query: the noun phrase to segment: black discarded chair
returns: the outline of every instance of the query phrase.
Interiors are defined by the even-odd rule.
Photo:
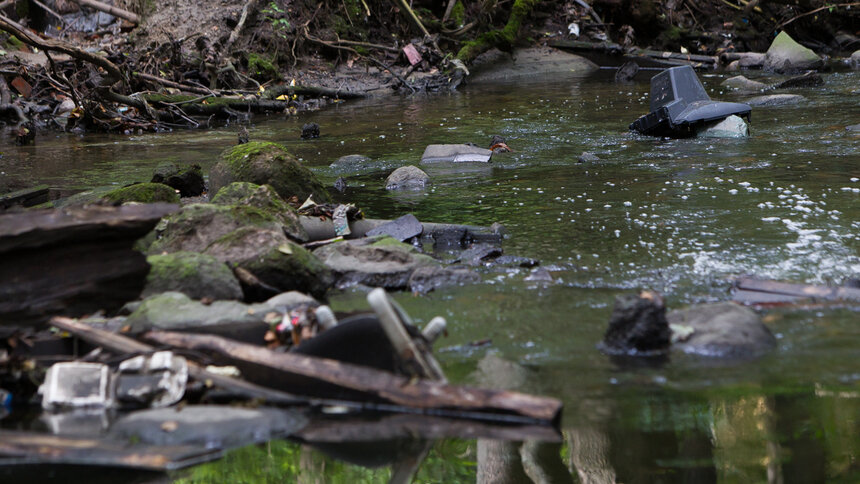
[[[645,135],[679,138],[693,136],[706,124],[724,119],[733,114],[750,120],[751,108],[748,104],[716,101],[711,100],[692,68],[688,66],[671,67],[659,73],[651,79],[650,99],[650,112],[630,124],[629,128]]]

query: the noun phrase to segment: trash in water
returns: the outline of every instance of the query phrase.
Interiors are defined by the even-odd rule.
[[[629,128],[645,135],[675,137],[685,137],[695,135],[698,129],[711,122],[721,120],[733,115],[744,117],[749,121],[751,108],[748,104],[712,101],[709,97],[691,66],[680,66],[667,69],[654,76],[651,80],[650,107],[651,111],[630,124]]]
[[[103,409],[117,407],[164,407],[176,403],[183,397],[188,379],[188,369],[186,359],[169,351],[159,351],[147,356],[141,355],[122,361],[114,374],[108,365],[97,363],[71,362],[57,363],[48,369],[44,383],[40,389],[43,408],[53,411],[67,409]]]
[[[66,408],[107,408],[113,404],[113,397],[110,385],[110,372],[108,366],[100,363],[65,362],[55,364],[48,369],[44,383],[40,389],[43,408],[50,410]]]
[[[120,404],[142,407],[162,407],[169,406],[177,402],[183,397],[188,378],[188,370],[187,363],[184,357],[178,356],[169,351],[158,351],[147,357],[140,355],[124,361],[120,363],[115,385],[116,398]]]
[[[421,160],[422,163],[446,162],[489,162],[493,152],[489,150],[466,144],[434,144],[426,147]]]

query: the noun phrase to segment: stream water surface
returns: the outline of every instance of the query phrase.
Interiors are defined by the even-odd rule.
[[[410,211],[423,221],[506,226],[505,253],[539,259],[554,281],[531,282],[529,268],[482,268],[483,283],[435,291],[423,297],[397,293],[396,298],[420,324],[439,314],[448,319],[449,335],[436,344],[437,355],[452,381],[513,388],[563,399],[562,443],[522,445],[481,440],[443,440],[434,442],[416,477],[419,482],[515,482],[547,478],[553,482],[860,482],[860,306],[844,305],[768,309],[762,313],[779,346],[756,361],[724,362],[676,353],[660,365],[636,365],[615,361],[597,351],[616,295],[650,288],[662,292],[670,308],[728,299],[732,276],[749,275],[803,283],[829,284],[860,275],[860,135],[844,128],[860,121],[860,73],[825,73],[826,86],[795,91],[808,99],[795,105],[753,108],[750,139],[661,140],[633,135],[626,126],[648,109],[648,74],[631,84],[615,84],[602,72],[585,77],[474,87],[453,94],[375,99],[340,104],[296,118],[255,118],[251,138],[283,142],[330,186],[341,175],[350,185],[342,199],[358,204],[372,218],[394,218]],[[158,161],[198,162],[208,171],[222,150],[236,142],[234,126],[211,130],[142,135],[40,138],[34,147],[5,147],[0,163],[4,171],[67,189],[147,180]],[[235,451],[222,460],[174,476],[185,482],[285,480],[301,477],[316,482],[387,481],[393,473],[390,467],[367,468],[343,462],[293,443],[277,442]],[[433,181],[426,191],[398,193],[384,191],[384,178],[396,167],[418,163],[427,143],[469,142],[486,145],[494,133],[504,136],[515,152],[494,157],[492,164],[475,166],[423,166]],[[334,310],[367,310],[363,291],[331,294]],[[360,171],[342,172],[328,166],[340,156],[356,153],[372,158]],[[744,100],[720,89],[721,74],[700,75],[713,99]],[[298,140],[302,122],[319,123],[323,137],[310,141]],[[599,162],[577,162],[583,150],[597,154]]]

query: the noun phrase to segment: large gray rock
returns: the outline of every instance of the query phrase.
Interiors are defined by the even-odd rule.
[[[293,292],[276,296],[263,303],[253,304],[246,304],[236,301],[216,301],[209,304],[204,304],[178,292],[167,292],[145,298],[125,321],[135,333],[152,329],[176,331],[192,331],[232,335],[259,332],[261,336],[269,326],[265,316],[272,312],[279,313],[302,306],[314,307],[320,305],[313,298]]]
[[[390,174],[386,180],[385,189],[390,190],[417,189],[422,189],[429,183],[430,177],[422,170],[415,166],[410,165],[400,167]]]
[[[704,138],[744,138],[749,136],[749,128],[746,122],[741,118],[735,115],[732,115],[722,120],[714,123],[711,123],[704,128],[697,132],[697,137]]]
[[[408,283],[409,290],[414,293],[426,293],[442,287],[459,286],[481,282],[481,277],[476,273],[464,268],[445,268],[431,265],[417,267],[412,273],[409,278]]]
[[[203,251],[219,260],[248,271],[262,283],[279,291],[298,291],[311,294],[317,297],[324,297],[326,291],[333,281],[331,273],[321,261],[305,248],[289,240],[280,229],[273,229],[250,226],[240,228],[213,242]]]
[[[760,82],[751,80],[742,75],[738,75],[725,80],[721,84],[721,85],[731,89],[743,92],[758,92],[767,90],[769,86]]]
[[[774,94],[772,95],[757,96],[745,101],[751,106],[757,107],[770,106],[779,106],[783,105],[796,104],[806,100],[805,96],[793,94]]]
[[[203,252],[214,242],[241,228],[250,226],[273,230],[280,230],[280,225],[274,216],[253,207],[245,206],[225,206],[210,204],[193,204],[184,207],[179,211],[163,219],[156,229],[157,240],[147,249],[149,254],[169,253],[181,251]]]
[[[170,291],[176,291],[181,292],[193,299],[229,300],[240,300],[243,296],[241,286],[231,270],[222,262],[209,255],[191,252],[180,251],[170,254],[148,256],[147,261],[151,267],[147,279],[146,285],[141,296],[145,298],[155,294]]]
[[[278,437],[284,437],[301,429],[307,424],[307,419],[301,411],[260,408],[255,409],[208,405],[190,405],[180,408],[166,408],[138,411],[120,419],[112,427],[109,433],[109,437],[125,442],[137,442],[149,445],[195,445],[210,449],[228,449],[255,443],[262,443]]]
[[[279,292],[295,290],[322,297],[332,281],[331,275],[324,265],[305,249],[289,240],[285,234],[284,225],[277,215],[253,206],[240,205],[224,206],[212,204],[193,204],[185,207],[179,212],[164,219],[156,230],[157,239],[148,249],[149,254],[172,253],[182,251],[200,252],[210,255],[219,261],[248,271],[262,283]],[[272,198],[262,194],[260,203],[274,203]],[[252,194],[257,196],[268,189],[261,187]]]
[[[502,82],[507,83],[527,81],[532,82],[536,80],[569,83],[572,78],[584,77],[599,69],[597,65],[581,56],[554,48],[544,46],[513,50],[512,54],[494,49],[479,56],[469,67],[471,74],[468,81],[470,85]]]
[[[322,262],[336,274],[338,287],[346,287],[357,284],[390,289],[403,289],[409,287],[409,281],[412,274],[419,267],[439,265],[433,258],[420,253],[411,245],[400,242],[388,236],[381,236],[338,242],[315,249],[314,253]]]
[[[220,161],[211,169],[209,181],[211,193],[217,193],[223,187],[231,183],[242,181],[261,185],[270,184],[284,200],[296,195],[302,201],[312,194],[317,202],[330,202],[330,196],[316,176],[281,145],[268,142],[249,142],[249,143],[237,145],[224,151],[220,156]]]
[[[673,334],[673,347],[684,352],[706,356],[725,357],[757,357],[773,348],[777,344],[774,336],[761,321],[758,315],[750,309],[731,302],[718,303],[695,306],[687,309],[672,311],[666,316]]]
[[[823,59],[816,54],[811,50],[799,44],[795,41],[783,30],[773,41],[766,54],[764,69],[780,73],[789,73],[822,68],[824,63]]]
[[[857,50],[849,57],[848,62],[852,69],[856,70],[860,70],[860,50]]]

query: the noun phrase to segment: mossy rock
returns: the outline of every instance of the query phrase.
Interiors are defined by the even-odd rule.
[[[258,79],[269,79],[282,80],[282,77],[276,64],[269,57],[255,53],[248,53],[246,57],[247,59],[248,71],[249,75]]]
[[[193,204],[184,207],[179,211],[164,218],[155,231],[157,239],[148,249],[149,254],[171,253],[180,251],[203,252],[215,241],[239,228],[251,226],[275,230],[281,230],[279,221],[272,215],[255,207],[245,206],[225,206],[210,204]]]
[[[157,183],[140,183],[114,190],[104,195],[103,199],[115,204],[120,204],[128,202],[149,203],[163,202],[170,203],[179,203],[179,196],[174,189],[165,185]]]
[[[223,187],[234,182],[248,182],[260,185],[270,184],[284,200],[296,195],[302,201],[312,194],[316,202],[330,202],[330,196],[322,184],[310,170],[299,162],[285,147],[276,143],[266,142],[250,142],[229,148],[220,154],[220,161],[210,170],[210,193],[217,193]]]
[[[235,205],[252,196],[260,187],[260,185],[248,182],[233,182],[219,189],[211,198],[210,202],[219,205]]]
[[[232,300],[241,300],[243,296],[241,286],[231,270],[224,263],[209,255],[191,252],[181,251],[176,253],[161,255],[150,255],[147,260],[151,267],[142,296],[143,297],[169,291],[176,291],[181,292],[193,299]]]
[[[765,70],[781,73],[789,73],[821,68],[824,64],[823,59],[810,49],[799,44],[784,31],[779,33],[767,51],[764,67]]]
[[[305,242],[309,240],[309,236],[300,222],[297,211],[280,197],[270,185],[257,185],[245,182],[235,182],[221,189],[212,200],[213,204],[244,205],[257,208],[273,216],[283,225],[283,229],[289,237],[300,242]]]
[[[98,202],[107,194],[117,190],[116,186],[102,186],[86,190],[75,194],[68,197],[59,199],[54,201],[54,206],[58,208],[67,207],[74,207],[81,206]]]
[[[223,236],[209,246],[205,252],[222,261],[247,270],[264,283],[281,291],[298,291],[322,298],[333,281],[332,275],[326,266],[310,252],[299,245],[289,241],[281,230],[249,226],[238,229]]]

